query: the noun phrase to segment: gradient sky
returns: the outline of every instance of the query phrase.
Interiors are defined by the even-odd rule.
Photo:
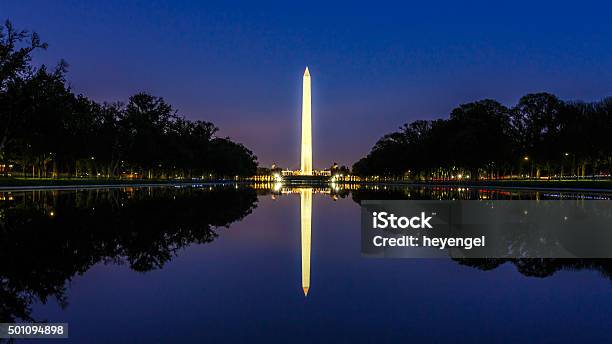
[[[328,167],[333,161],[349,165],[368,152],[379,137],[412,120],[445,117],[458,104],[485,98],[494,98],[507,105],[513,105],[520,96],[530,92],[549,91],[565,99],[595,100],[612,94],[612,3],[605,1],[510,1],[500,4],[489,1],[440,1],[433,3],[340,3],[309,1],[260,2],[142,1],[26,1],[0,1],[0,18],[9,18],[16,27],[37,31],[49,45],[48,51],[36,53],[35,63],[55,64],[62,57],[70,64],[68,79],[74,90],[99,101],[124,101],[135,92],[144,91],[163,97],[188,118],[212,121],[220,128],[220,136],[229,136],[252,149],[264,166],[274,162],[284,167],[299,168],[301,77],[307,64],[312,74],[313,94],[314,163],[316,168]]]

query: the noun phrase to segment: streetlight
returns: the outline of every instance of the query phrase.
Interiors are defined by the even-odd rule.
[[[533,172],[532,169],[533,165],[531,163],[530,165],[529,178],[531,178],[533,173],[531,172]],[[523,160],[527,162],[528,160],[529,162],[529,158],[528,156],[524,156]]]
[[[561,165],[561,174],[560,178],[563,179],[563,175],[565,162],[564,160]],[[569,155],[569,153],[567,152],[566,153],[565,151],[564,156],[566,159]]]

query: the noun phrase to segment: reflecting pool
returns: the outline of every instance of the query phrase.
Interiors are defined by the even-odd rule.
[[[449,341],[494,342],[543,341],[547,342],[610,341],[609,322],[612,311],[612,260],[531,259],[527,260],[375,259],[360,256],[360,200],[376,199],[611,199],[609,194],[570,193],[441,187],[332,185],[318,188],[292,188],[279,184],[223,185],[182,186],[0,192],[0,322],[41,321],[69,323],[70,339],[57,342],[258,342],[334,342]]]

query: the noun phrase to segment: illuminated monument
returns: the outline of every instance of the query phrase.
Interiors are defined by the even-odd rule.
[[[300,169],[295,171],[291,170],[283,170],[281,174],[284,181],[293,184],[317,184],[329,182],[331,174],[330,170],[317,170],[313,169],[313,164],[312,125],[311,76],[308,67],[306,67],[303,76],[303,89],[301,123],[301,152]]]
[[[303,76],[302,120],[301,129],[301,156],[300,175],[305,176],[312,176],[312,129],[311,122],[312,118],[311,107],[311,87],[310,74],[307,66]],[[301,189],[300,194],[301,232],[301,254],[302,276],[302,286],[305,297],[307,296],[310,285],[310,264],[311,242],[311,222],[312,200],[312,189]]]
[[[312,175],[312,130],[311,121],[312,117],[311,108],[311,82],[308,67],[306,67],[303,77],[302,119],[301,128],[301,161],[300,174],[308,176]]]

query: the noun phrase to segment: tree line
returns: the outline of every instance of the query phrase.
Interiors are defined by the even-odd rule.
[[[609,178],[612,170],[612,141],[609,136],[612,131],[612,97],[595,102],[563,101],[548,92],[523,95],[515,106],[509,108],[494,100],[486,99],[461,105],[452,110],[448,119],[420,120],[405,124],[396,131],[383,136],[374,146],[368,155],[353,164],[353,173],[362,176],[370,176],[427,180],[522,178]]]
[[[66,63],[62,60],[53,70],[43,65],[37,68],[32,65],[32,52],[48,48],[36,33],[17,30],[7,20],[0,30],[0,173],[36,177],[111,177],[164,178],[223,177],[250,176],[256,173],[257,157],[246,147],[227,138],[217,137],[218,128],[210,122],[189,120],[182,116],[162,98],[145,93],[138,93],[130,97],[127,103],[98,103],[80,94],[75,94],[66,82]]]

